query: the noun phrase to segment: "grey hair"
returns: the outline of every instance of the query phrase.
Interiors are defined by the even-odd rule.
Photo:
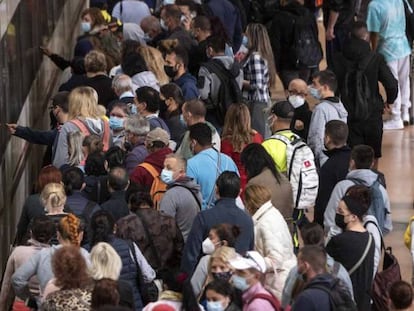
[[[79,131],[73,131],[75,132],[70,132],[67,134],[68,154],[68,164],[71,166],[77,166],[84,160],[84,156],[82,148],[84,137],[84,135]]]
[[[141,136],[146,136],[150,130],[150,126],[148,120],[147,120],[141,116],[135,115],[134,115],[127,118],[126,119],[124,124],[125,130],[126,131],[128,131],[133,134]]]
[[[168,158],[172,158],[176,160],[179,168],[181,170],[185,173],[187,169],[187,161],[184,157],[177,153],[171,153],[166,156],[166,160]]]
[[[129,91],[133,92],[133,86],[131,78],[127,75],[123,74],[119,74],[114,77],[112,82],[112,86],[115,91],[119,93],[123,93],[124,92]]]

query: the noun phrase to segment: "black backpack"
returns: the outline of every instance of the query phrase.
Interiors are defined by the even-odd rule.
[[[329,294],[331,309],[331,311],[357,311],[358,309],[349,292],[345,286],[339,279],[335,279],[333,283],[329,285],[324,285],[320,284],[309,287],[315,289],[319,289]]]
[[[210,99],[207,103],[207,109],[214,110],[216,118],[221,126],[224,124],[224,118],[228,108],[231,104],[236,103],[240,103],[242,99],[242,93],[238,83],[237,83],[236,79],[240,72],[240,65],[235,61],[229,71],[220,60],[216,59],[212,59],[202,65],[211,73],[213,73],[220,79],[220,84],[216,103]]]
[[[368,55],[358,62],[352,63],[348,62],[350,65],[350,70],[347,70],[344,79],[341,91],[341,98],[349,115],[349,120],[358,121],[363,121],[367,120],[373,107],[370,106],[373,101],[373,96],[377,96],[370,91],[369,81],[365,73],[368,66],[375,55],[374,53],[369,53]]]
[[[292,18],[293,26],[293,43],[291,47],[291,53],[296,56],[296,68],[317,68],[319,64],[323,57],[323,53],[321,45],[317,36],[318,31],[315,29],[315,25],[314,21],[310,19],[306,16],[293,14],[287,11],[284,12],[288,13]]]

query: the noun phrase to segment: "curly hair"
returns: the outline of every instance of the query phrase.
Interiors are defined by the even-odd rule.
[[[231,143],[235,152],[241,152],[244,147],[248,144],[252,142],[252,135],[254,135],[254,132],[251,128],[251,118],[250,114],[249,109],[246,104],[240,104],[236,103],[230,105],[225,116],[222,138],[224,139],[228,139]]]
[[[80,246],[82,236],[81,232],[83,231],[82,225],[80,219],[73,214],[68,214],[67,216],[63,217],[60,221],[58,225],[58,231],[62,239],[67,240],[69,240],[71,244],[76,246]]]
[[[108,212],[104,210],[99,210],[92,215],[90,226],[90,243],[91,247],[95,246],[98,242],[108,242],[111,235],[113,234],[115,223],[113,216]]]
[[[87,271],[87,267],[86,262],[80,251],[80,248],[75,246],[63,246],[57,250],[54,254],[52,258],[52,267],[54,275],[56,280],[55,285],[61,288],[61,290],[80,288],[86,287],[90,281]]]

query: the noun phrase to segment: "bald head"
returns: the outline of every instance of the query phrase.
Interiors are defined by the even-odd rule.
[[[289,93],[297,95],[301,95],[306,96],[308,93],[308,86],[306,82],[304,80],[300,79],[294,79],[289,83],[288,88]]]
[[[152,15],[151,15],[142,19],[140,25],[145,34],[146,33],[152,38],[156,37],[157,35],[161,33],[161,28],[159,19]]]

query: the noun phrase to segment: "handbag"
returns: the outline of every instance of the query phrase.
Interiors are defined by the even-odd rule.
[[[143,279],[142,272],[137,259],[134,245],[136,245],[131,241],[128,242],[128,243],[132,253],[134,261],[136,265],[137,271],[137,276],[136,283],[137,281],[137,286],[140,292],[143,304],[145,305],[151,302],[154,302],[158,300],[158,295],[159,293],[158,288],[154,281],[153,281],[149,283],[145,283]]]

